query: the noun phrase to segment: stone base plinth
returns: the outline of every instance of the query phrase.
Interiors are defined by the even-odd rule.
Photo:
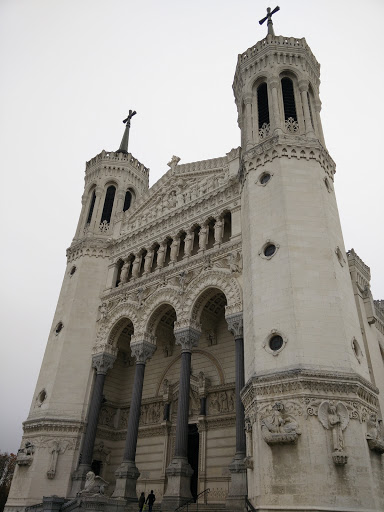
[[[193,470],[185,457],[174,457],[166,471],[167,478],[168,480],[166,492],[163,497],[162,504],[162,510],[165,511],[175,510],[179,506],[185,503],[192,498],[190,487],[191,477],[193,474]]]
[[[136,490],[136,483],[140,473],[137,468],[134,462],[130,461],[122,463],[115,473],[116,477],[117,477],[115,490],[111,498],[122,498],[126,500],[127,504],[132,503],[137,503],[138,501]]]
[[[244,510],[245,504],[245,499],[247,496],[247,472],[246,465],[244,461],[244,454],[236,455],[229,466],[231,477],[229,491],[226,502],[226,508],[229,510]]]

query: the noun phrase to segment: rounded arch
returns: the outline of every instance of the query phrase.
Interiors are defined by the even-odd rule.
[[[182,315],[182,307],[178,291],[174,289],[165,287],[161,287],[153,293],[148,299],[145,304],[145,306],[147,313],[142,321],[141,330],[154,336],[158,322],[161,318],[165,308],[170,306],[175,310],[176,316],[176,320],[179,320]],[[166,307],[163,309],[162,306]]]
[[[288,66],[286,66],[280,70],[279,75],[279,79],[281,82],[281,79],[285,77],[297,82],[299,79],[299,75],[296,69],[292,67]]]
[[[227,272],[207,270],[204,274],[200,275],[191,281],[185,291],[186,300],[185,305],[185,313],[193,323],[200,323],[200,317],[205,304],[211,293],[214,295],[218,291],[222,292],[225,296],[227,301],[226,313],[231,314],[242,311],[242,290],[236,279],[230,276]]]
[[[108,344],[116,347],[120,336],[125,329],[128,329],[128,334],[133,335],[134,333],[134,328],[132,320],[128,316],[124,316],[117,321],[112,328],[108,337]]]
[[[137,308],[136,306],[127,302],[117,306],[108,313],[101,322],[97,336],[97,344],[107,344],[115,347],[119,336],[128,322],[131,322],[133,327],[133,332],[137,332],[138,319]]]

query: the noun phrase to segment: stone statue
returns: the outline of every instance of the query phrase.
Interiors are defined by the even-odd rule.
[[[332,400],[328,401],[325,401],[320,404],[318,411],[318,417],[324,428],[332,431],[333,447],[334,451],[332,455],[335,464],[340,465],[346,464],[348,458],[344,451],[344,440],[343,433],[349,422],[349,416],[347,408],[342,402],[338,402],[336,406]]]
[[[261,429],[264,440],[269,444],[295,444],[299,435],[301,434],[296,420],[290,415],[286,413],[284,405],[282,402],[276,402],[272,407],[271,412],[263,417],[261,421]]]
[[[84,497],[88,496],[89,497],[101,495],[104,495],[105,488],[110,484],[100,477],[95,475],[95,472],[89,471],[86,476],[86,479],[84,489],[80,491],[77,495]]]
[[[120,281],[119,285],[121,286],[122,285],[127,281],[129,269],[130,262],[126,261],[125,261],[122,267],[120,275]]]
[[[384,431],[382,423],[382,420],[377,419],[376,413],[371,413],[369,418],[367,422],[367,431],[366,438],[370,449],[379,453],[384,453]]]
[[[180,157],[173,155],[170,161],[167,164],[171,169],[173,175],[175,171],[175,169],[177,165],[180,160]]]
[[[161,244],[158,250],[157,257],[157,266],[158,268],[162,268],[164,264],[165,254],[165,245],[163,244]]]
[[[190,232],[186,234],[185,241],[184,252],[186,256],[190,256],[192,251],[193,237],[193,233]]]

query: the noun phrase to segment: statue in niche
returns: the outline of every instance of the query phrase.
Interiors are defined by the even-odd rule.
[[[320,404],[318,411],[318,417],[324,428],[332,431],[333,452],[332,456],[333,460],[336,465],[346,465],[348,458],[344,451],[344,438],[343,433],[349,422],[349,414],[347,408],[342,402],[338,402],[337,405],[331,400],[329,401],[325,401]]]
[[[100,316],[99,320],[102,321],[107,315],[108,307],[106,302],[103,302],[99,307]]]
[[[186,256],[190,256],[191,255],[192,247],[193,234],[190,232],[188,232],[185,238],[185,241],[184,252]]]
[[[269,413],[265,415],[261,420],[261,430],[263,438],[267,444],[271,445],[278,444],[295,444],[301,432],[297,423],[294,417],[286,413],[284,405],[282,402],[276,402],[272,407]]]
[[[384,431],[383,427],[382,420],[377,419],[376,413],[371,413],[369,418],[367,422],[367,431],[366,438],[370,449],[377,452],[381,454],[384,453]]]
[[[122,267],[120,275],[120,281],[119,286],[124,285],[122,284],[126,283],[128,275],[130,262],[126,261],[125,261]]]
[[[84,489],[78,492],[76,496],[87,497],[96,497],[105,494],[105,488],[110,484],[100,477],[95,475],[95,472],[89,471],[86,476],[86,479]]]
[[[228,399],[227,394],[225,391],[221,391],[219,396],[220,408],[220,412],[228,412]]]
[[[209,329],[206,333],[207,344],[208,346],[212,346],[217,344],[217,339],[215,333],[213,329]]]

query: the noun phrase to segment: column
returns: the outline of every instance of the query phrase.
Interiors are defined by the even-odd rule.
[[[271,124],[271,132],[278,134],[282,134],[281,119],[279,107],[278,92],[278,87],[280,86],[280,82],[276,77],[270,80],[269,84],[271,92],[272,100],[272,105],[270,106]]]
[[[117,498],[125,498],[127,502],[137,502],[136,487],[136,482],[140,474],[136,466],[135,461],[140,415],[142,393],[145,369],[146,362],[151,358],[156,349],[156,345],[147,340],[131,343],[131,353],[136,359],[136,363],[134,381],[131,401],[128,419],[127,433],[124,452],[123,461],[119,468],[115,472],[117,478],[115,490],[112,497]]]
[[[245,106],[245,120],[246,132],[245,149],[249,149],[250,146],[251,148],[253,144],[252,121],[252,94],[250,93],[245,95],[243,99]]]
[[[78,468],[72,476],[73,483],[71,493],[74,497],[82,489],[85,478],[87,472],[91,470],[91,466],[93,458],[93,452],[98,422],[99,415],[103,398],[103,391],[104,383],[107,371],[112,367],[116,357],[115,353],[102,352],[104,353],[94,354],[92,358],[92,365],[96,370],[96,376],[94,384],[88,412],[88,419],[82,447],[81,458],[81,462]]]
[[[99,214],[100,205],[102,196],[104,195],[104,191],[102,187],[98,186],[97,186],[95,190],[95,192],[96,198],[90,223],[90,231],[93,233],[99,233],[99,228],[101,213]]]
[[[236,451],[235,456],[229,467],[231,478],[230,486],[227,501],[227,508],[234,509],[244,509],[244,499],[247,495],[247,476],[246,467],[244,461],[246,454],[246,441],[245,428],[244,407],[241,398],[240,393],[245,384],[244,363],[243,318],[242,313],[237,313],[226,318],[228,329],[233,335],[235,340],[235,359],[236,379],[235,388],[236,410]]]
[[[310,112],[308,98],[308,81],[304,80],[299,80],[299,88],[301,95],[305,123],[306,131],[306,136],[313,138],[315,137],[314,129],[313,129]]]
[[[188,428],[191,358],[192,348],[196,346],[201,333],[192,327],[187,327],[174,333],[175,335],[176,344],[181,346],[181,363],[179,385],[175,448],[175,452],[171,462],[166,471],[168,479],[167,489],[162,502],[162,510],[173,510],[184,503],[192,497],[190,489],[190,479],[193,473],[192,469],[188,462]]]
[[[88,201],[88,197],[84,193],[81,200],[82,206],[81,213],[79,219],[75,235],[75,238],[79,238],[83,235],[82,230],[85,226],[84,225],[84,220],[86,209],[86,208]]]
[[[319,98],[318,97],[315,101],[315,105],[314,105],[318,132],[321,143],[325,146],[325,141],[323,132],[322,127],[320,112],[321,112],[321,102]]]

